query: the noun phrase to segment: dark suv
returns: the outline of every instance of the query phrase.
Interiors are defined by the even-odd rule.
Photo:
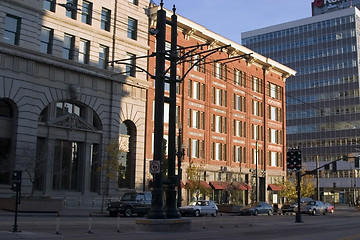
[[[124,194],[120,201],[116,201],[108,203],[108,207],[109,215],[112,216],[117,216],[119,212],[121,214],[122,214],[127,217],[129,217],[134,213],[135,213],[139,216],[143,216],[149,212],[151,205],[151,192],[138,192],[140,193],[133,192]]]

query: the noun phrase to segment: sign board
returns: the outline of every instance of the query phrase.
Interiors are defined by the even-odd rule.
[[[325,7],[323,6],[337,4],[343,2],[343,0],[314,0],[313,4],[318,8]]]
[[[152,160],[151,162],[150,160],[150,173],[154,174],[159,173],[160,173],[160,163],[161,165],[160,161],[156,160]]]

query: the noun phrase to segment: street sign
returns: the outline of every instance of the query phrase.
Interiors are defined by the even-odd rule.
[[[150,160],[150,173],[154,174],[159,173],[160,173],[160,161],[156,160],[152,160],[151,162]]]

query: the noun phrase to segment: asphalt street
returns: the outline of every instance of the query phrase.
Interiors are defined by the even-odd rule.
[[[334,214],[312,216],[306,215],[302,215],[302,223],[295,222],[295,216],[291,215],[261,216],[239,216],[230,213],[222,214],[216,217],[204,216],[206,217],[191,217],[186,219],[191,219],[191,231],[187,232],[150,232],[140,231],[136,229],[136,220],[146,218],[130,217],[132,218],[116,217],[109,217],[106,213],[102,213],[89,209],[66,209],[60,213],[60,218],[53,213],[20,213],[18,216],[18,228],[22,232],[12,232],[14,221],[14,213],[10,212],[0,211],[0,239],[72,239],[76,240],[87,239],[124,239],[128,240],[137,239],[145,239],[149,240],[168,239],[174,240],[181,239],[228,239],[232,238],[237,239],[243,238],[256,239],[318,239],[341,240],[360,239],[360,228],[358,227],[360,218],[360,213],[347,206],[338,206]]]

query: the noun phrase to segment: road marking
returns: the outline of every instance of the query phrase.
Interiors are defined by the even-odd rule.
[[[344,238],[340,238],[336,240],[347,240],[360,239],[360,234],[356,234],[358,235],[349,236]]]

